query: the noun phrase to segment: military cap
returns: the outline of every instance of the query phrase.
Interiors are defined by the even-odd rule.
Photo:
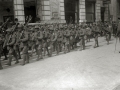
[[[35,26],[35,29],[39,29],[39,26]]]
[[[5,31],[10,32],[13,30],[10,28],[9,28]]]

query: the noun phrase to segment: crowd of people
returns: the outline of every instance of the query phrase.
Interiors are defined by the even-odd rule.
[[[85,50],[86,42],[90,42],[90,38],[94,38],[94,46],[92,47],[96,48],[99,47],[99,42],[98,40],[99,36],[105,36],[108,45],[111,38],[111,35],[115,35],[116,37],[117,29],[117,25],[115,22],[111,23],[108,22],[104,23],[100,22],[94,23],[85,24],[87,23],[77,24],[57,24],[59,23],[51,24],[46,24],[32,25],[28,25],[29,21],[27,22],[23,25],[18,23],[18,21],[16,18],[16,22],[12,25],[5,29],[3,24],[0,28],[1,29],[0,34],[0,58],[3,54],[5,57],[5,61],[7,58],[8,62],[6,65],[11,66],[11,63],[14,56],[15,62],[16,60],[15,64],[17,64],[19,63],[19,59],[21,59],[21,54],[22,56],[22,65],[24,65],[27,63],[29,63],[30,57],[31,55],[32,57],[34,52],[35,52],[37,56],[37,61],[44,58],[45,55],[48,55],[48,57],[51,57],[54,51],[58,56],[60,52],[62,52],[67,53],[76,48],[77,48],[77,44],[79,44],[79,50]],[[0,68],[1,69],[3,69],[2,64],[0,59]],[[32,52],[27,52],[30,50]]]

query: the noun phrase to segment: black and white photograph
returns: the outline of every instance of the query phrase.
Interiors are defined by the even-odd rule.
[[[0,90],[120,90],[120,0],[0,0]]]

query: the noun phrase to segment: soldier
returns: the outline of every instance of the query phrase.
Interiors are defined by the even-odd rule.
[[[53,37],[52,35],[53,39],[52,38],[53,46],[53,47],[56,52],[57,50],[56,54],[59,54],[59,50],[58,43],[57,38],[58,40],[58,28],[56,28],[53,33]]]
[[[98,40],[98,38],[99,32],[98,32],[96,27],[98,26],[95,25],[92,27],[93,35],[95,42],[94,48],[99,47]]]
[[[86,29],[87,38],[87,42],[90,42],[91,30],[92,29],[88,26]]]
[[[57,49],[58,51],[57,51],[59,55],[59,52],[61,52],[62,50],[62,43],[63,37],[61,29],[58,30],[57,43]]]
[[[35,48],[35,50],[37,55],[38,55],[38,49],[36,48],[38,48],[36,44],[37,38],[37,33],[39,29],[38,25],[37,27],[36,25],[34,29],[32,28],[31,30],[33,31],[31,35],[33,36],[31,36],[32,40],[32,56]]]
[[[20,36],[20,42],[24,43],[23,44],[22,55],[23,53],[23,60],[22,64],[24,67],[25,64],[25,60],[27,64],[28,62],[29,64],[29,56],[28,49],[29,51],[28,45],[29,35],[28,31],[28,27],[24,27],[24,29]]]
[[[8,52],[9,57],[9,61],[6,65],[12,66],[11,65],[12,59],[12,55],[13,55],[16,61],[15,64],[18,64],[19,62],[17,56],[17,54],[15,52],[14,48],[13,48],[16,40],[15,35],[15,34],[12,30],[11,28],[10,28],[6,30],[8,33],[9,39],[8,37],[7,46],[9,53]]]
[[[17,34],[15,34],[16,36],[16,42],[14,46],[14,49],[18,57],[18,59],[21,59],[20,50],[19,45],[20,47],[19,36],[20,38],[20,33],[22,29],[22,26],[20,25],[19,24],[15,33]]]
[[[42,59],[43,59],[42,51],[43,45],[43,40],[42,42],[43,38],[43,34],[42,29],[39,29],[39,27],[36,27],[37,30],[38,28],[37,38],[36,45],[36,47],[38,51],[38,55],[37,60]]]
[[[108,27],[108,31],[110,32],[109,35],[109,40],[111,40],[111,36],[113,32],[113,29],[111,24],[109,24]]]
[[[48,38],[47,40],[49,52],[51,54],[49,55],[51,58],[53,51],[53,38],[54,40],[53,36],[54,37],[53,33],[53,29],[49,29]]]
[[[85,42],[84,38],[85,32],[85,27],[80,28],[82,29],[79,28],[79,32],[80,36],[79,35],[80,43],[80,51],[83,50],[85,50]]]
[[[1,62],[1,57],[3,49],[2,44],[3,46],[3,37],[1,31],[0,33],[0,70],[3,69]]]
[[[68,27],[65,32],[66,43],[65,44],[65,53],[68,52],[70,52],[70,32]]]
[[[43,27],[43,45],[44,57],[46,53],[47,50],[48,56],[50,56],[49,50],[48,49],[48,45],[47,41],[48,37],[48,31],[46,27],[45,26],[45,30]]]

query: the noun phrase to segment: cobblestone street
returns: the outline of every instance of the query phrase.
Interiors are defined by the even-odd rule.
[[[107,45],[107,41],[106,43],[104,36],[99,38],[99,43],[100,47],[97,48],[93,48],[94,44],[94,40],[92,38],[91,42],[87,43],[86,46],[86,50],[82,51],[77,50],[77,49],[69,53],[65,54],[62,53],[59,55],[51,57],[47,57],[42,60],[38,61],[36,61],[36,57],[34,57],[31,61],[30,59],[30,63],[25,65],[26,66],[16,65],[12,64],[12,65],[13,66],[9,67],[4,66],[4,69],[0,71],[0,90],[116,90],[114,89],[120,90],[120,87],[119,89],[115,88],[120,85],[120,56],[119,52],[120,48],[120,44],[118,40],[117,49],[115,52],[115,42],[116,42],[114,38],[110,41],[110,45]]]

